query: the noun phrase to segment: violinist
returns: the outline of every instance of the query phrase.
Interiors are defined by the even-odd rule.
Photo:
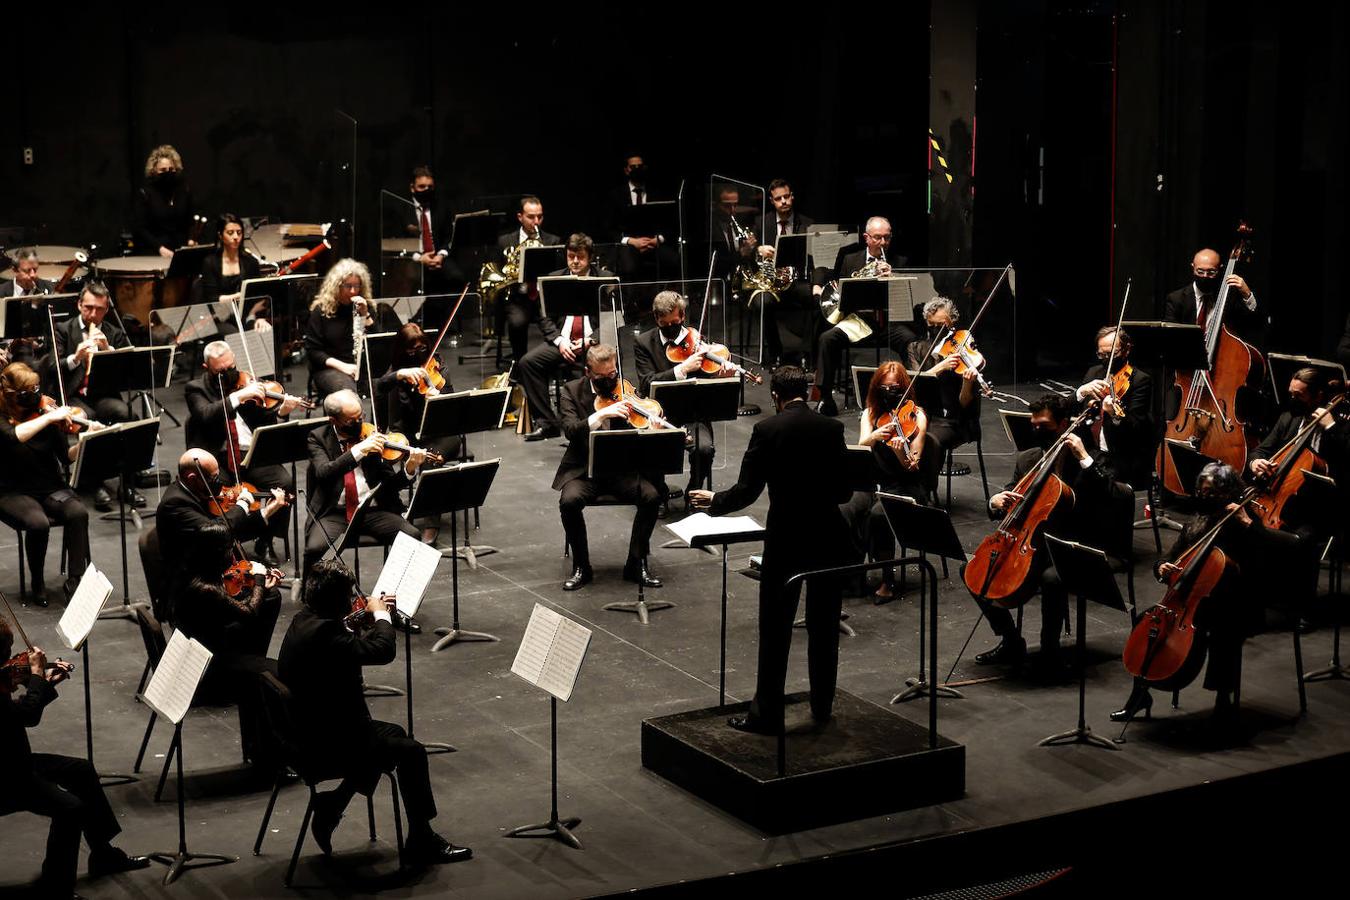
[[[356,390],[360,369],[356,358],[365,351],[360,336],[374,330],[375,323],[370,272],[365,265],[353,259],[343,259],[334,264],[325,277],[311,305],[309,318],[304,333],[304,344],[309,361],[311,379],[319,396],[325,396],[340,390]]]
[[[936,378],[937,407],[927,409],[929,416],[928,440],[930,447],[924,463],[924,488],[930,497],[935,496],[941,467],[948,451],[978,438],[981,395],[977,370],[969,368],[962,374],[957,374],[958,360],[956,354],[940,357],[938,337],[955,327],[960,320],[960,311],[949,298],[935,297],[924,304],[923,313],[926,329],[925,334],[909,344],[909,367],[920,372],[923,376]]]
[[[352,522],[361,503],[369,501],[356,526],[357,531],[389,547],[400,531],[420,539],[420,532],[403,517],[404,507],[399,493],[426,460],[426,450],[414,448],[404,461],[395,464],[383,458],[387,436],[364,423],[361,400],[354,391],[342,390],[328,396],[322,406],[329,425],[311,430],[308,439],[310,462],[305,478],[309,510],[304,557],[305,572],[323,556],[331,541],[336,544]]]
[[[1084,374],[1084,382],[1076,389],[1075,397],[1081,404],[1096,400],[1101,401],[1103,413],[1099,426],[1093,425],[1091,445],[1112,479],[1142,488],[1151,481],[1156,437],[1153,412],[1152,381],[1148,374],[1129,363],[1132,339],[1125,330],[1106,325],[1096,333],[1096,350],[1099,363]],[[1109,361],[1112,371],[1106,372]]]
[[[144,856],[130,856],[110,842],[122,830],[95,770],[86,759],[32,752],[26,730],[39,724],[46,706],[58,697],[56,688],[72,671],[67,664],[50,662],[42,650],[35,647],[28,652],[28,668],[5,672],[10,684],[24,687],[21,697],[13,690],[0,699],[0,756],[6,776],[5,790],[0,795],[0,815],[23,810],[51,819],[41,877],[33,887],[33,896],[45,898],[73,898],[77,873],[81,833],[90,847],[88,872],[91,879],[148,867],[150,860]],[[13,655],[14,634],[9,623],[0,618],[0,657],[8,661]]]
[[[569,442],[551,486],[560,492],[559,505],[561,519],[573,557],[574,571],[562,586],[565,591],[576,591],[593,580],[584,514],[585,507],[602,494],[614,495],[636,506],[623,578],[651,588],[661,587],[663,583],[649,572],[647,560],[651,536],[656,526],[660,504],[665,494],[664,479],[659,475],[632,474],[619,477],[592,478],[588,476],[589,436],[592,431],[628,427],[629,400],[622,400],[597,409],[597,398],[613,398],[620,391],[616,348],[597,343],[586,350],[584,376],[562,387],[562,429]]]
[[[315,767],[341,772],[343,779],[338,788],[317,794],[311,826],[316,842],[325,855],[331,854],[333,833],[355,793],[371,794],[384,771],[395,770],[409,825],[404,853],[406,861],[418,865],[460,862],[472,858],[472,850],[446,842],[430,825],[437,815],[425,748],[398,725],[373,719],[363,696],[362,666],[386,665],[396,659],[397,643],[385,597],[371,597],[366,601],[375,625],[353,633],[342,622],[352,609],[356,584],[349,569],[339,558],[319,560],[307,574],[302,607],[295,613],[277,656],[280,679],[290,691],[290,708],[301,742],[301,751]]]
[[[652,310],[657,326],[638,335],[634,341],[634,367],[639,380],[638,392],[649,396],[654,381],[681,381],[694,377],[705,377],[701,369],[704,353],[696,352],[680,363],[672,363],[668,357],[667,348],[681,345],[689,340],[691,330],[686,324],[686,300],[678,292],[666,290],[658,293],[653,300]],[[690,476],[686,491],[702,487],[710,481],[715,451],[713,431],[709,422],[688,423],[691,436],[696,428],[699,439],[688,444]],[[731,377],[736,372],[729,364],[724,364],[714,377]]]
[[[869,383],[864,408],[860,415],[858,444],[871,448],[880,476],[879,489],[884,492],[920,498],[923,492],[920,470],[926,442],[927,418],[922,408],[913,403],[910,379],[902,364],[895,360],[881,363]],[[868,552],[874,561],[894,558],[894,536],[875,491],[855,491],[850,499],[840,510],[849,526],[858,553]],[[884,569],[880,585],[872,597],[880,605],[893,599],[894,571]],[[904,410],[897,419],[896,410]]]
[[[444,387],[439,389],[428,384],[424,394],[418,385],[429,382],[429,376],[425,368],[430,352],[428,336],[417,323],[406,323],[395,332],[390,368],[375,382],[375,403],[382,412],[378,419],[391,431],[411,435],[417,433],[421,426],[426,400],[441,393],[453,393],[453,385],[447,381]],[[444,458],[451,459],[459,455],[462,435],[447,435],[429,439],[426,443],[427,447],[436,451]]]
[[[1257,299],[1251,288],[1241,276],[1234,274],[1225,279],[1222,258],[1216,250],[1206,248],[1197,252],[1193,258],[1191,268],[1193,279],[1191,283],[1166,295],[1164,311],[1165,321],[1206,326],[1223,284],[1227,283],[1237,294],[1240,302],[1227,304],[1225,324],[1237,325],[1239,331],[1247,330],[1241,326],[1254,318],[1257,311]]]
[[[528,441],[539,441],[559,436],[560,432],[549,397],[549,382],[555,373],[566,366],[575,365],[583,360],[585,348],[595,340],[594,331],[596,325],[587,317],[567,316],[559,323],[550,317],[539,317],[539,327],[545,342],[534,347],[520,359],[520,379],[535,426],[524,438]],[[595,258],[594,241],[585,233],[575,233],[568,238],[565,249],[566,268],[550,272],[549,276],[595,277],[612,277],[612,272],[600,266]]]
[[[263,406],[268,399],[261,382],[237,368],[234,353],[226,341],[212,341],[203,350],[203,375],[185,386],[184,395],[188,410],[185,434],[187,447],[208,450],[221,465],[228,484],[247,482],[263,490],[278,489],[287,493],[293,492],[294,485],[288,466],[244,466],[243,462],[251,447],[253,434],[257,429],[278,423],[289,416],[301,402],[301,398],[286,395],[273,410]],[[275,538],[284,538],[289,521],[289,508],[283,508],[270,519],[268,532],[258,536],[253,550],[257,559],[270,565],[278,564],[274,548]]]
[[[88,511],[81,500],[69,486],[63,472],[71,453],[61,426],[70,422],[75,409],[52,404],[45,409],[37,374],[24,363],[10,363],[0,375],[0,518],[24,530],[27,558],[32,584],[34,603],[46,607],[45,562],[51,521],[63,523],[69,576],[65,583],[63,599],[68,601],[89,561]]]
[[[1113,552],[1130,536],[1133,497],[1124,487],[1112,482],[1100,461],[1095,460],[1077,434],[1065,434],[1074,417],[1070,399],[1049,393],[1030,403],[1031,427],[1039,445],[1018,454],[1013,475],[1006,489],[992,496],[989,506],[991,518],[1002,518],[1021,497],[1014,492],[1020,481],[1040,463],[1046,451],[1064,436],[1064,447],[1055,458],[1052,471],[1074,492],[1070,511],[1047,526],[1050,534]],[[1035,662],[1035,674],[1048,679],[1058,678],[1064,669],[1059,646],[1068,610],[1068,595],[1044,548],[1036,548],[1030,579],[1039,589],[1041,600],[1041,651]],[[976,596],[976,600],[1000,642],[996,647],[975,656],[980,665],[1020,663],[1027,655],[1026,642],[1018,632],[1012,612],[1006,607]]]

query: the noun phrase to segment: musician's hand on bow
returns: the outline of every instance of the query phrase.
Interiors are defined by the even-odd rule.
[[[357,458],[363,458],[373,452],[377,453],[382,452],[386,441],[386,437],[383,433],[377,432],[373,432],[370,436],[360,441],[353,446],[352,451]]]
[[[676,366],[676,371],[686,377],[700,371],[706,351],[700,350],[690,356],[685,360]]]
[[[1001,491],[991,497],[990,504],[995,511],[1002,512],[1009,506],[1018,500],[1022,499],[1022,495],[1013,491]]]
[[[264,579],[264,587],[269,590],[275,588],[279,583],[285,579],[285,574],[280,570],[276,568],[269,568],[266,572]]]
[[[1096,379],[1086,383],[1078,388],[1078,393],[1085,399],[1092,399],[1101,400],[1109,396],[1111,388],[1110,383],[1103,379]]]
[[[1091,458],[1081,439],[1077,434],[1071,432],[1064,435],[1064,442],[1076,459],[1081,462],[1090,460]]]
[[[288,502],[285,491],[279,488],[272,488],[270,498],[264,506],[263,511],[265,518],[269,519],[276,513],[286,506]]]
[[[1319,428],[1326,430],[1331,428],[1337,423],[1331,412],[1328,411],[1327,407],[1319,407],[1313,414],[1313,421],[1317,422]]]
[[[1253,523],[1251,518],[1244,508],[1235,503],[1230,503],[1226,505],[1226,510],[1235,514],[1234,518],[1238,523],[1244,527],[1250,527]]]
[[[1164,581],[1173,576],[1180,573],[1182,569],[1174,563],[1168,562],[1161,562],[1158,567],[1157,576],[1160,581]]]
[[[1238,290],[1244,299],[1250,298],[1252,292],[1249,286],[1241,276],[1234,274],[1228,277],[1225,282],[1234,289]]]
[[[1250,464],[1250,468],[1253,475],[1259,478],[1266,478],[1273,474],[1278,466],[1269,459],[1255,459]]]
[[[694,509],[703,510],[710,508],[714,494],[711,490],[698,489],[688,490],[688,499],[690,504]]]
[[[870,446],[871,444],[888,441],[897,434],[897,422],[893,421],[885,425],[875,428],[864,443]]]

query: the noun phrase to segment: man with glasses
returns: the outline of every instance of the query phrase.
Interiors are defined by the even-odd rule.
[[[1091,430],[1090,450],[1102,463],[1111,479],[1142,489],[1147,487],[1152,476],[1156,438],[1153,411],[1153,385],[1149,375],[1141,369],[1131,368],[1123,396],[1113,391],[1114,377],[1129,364],[1132,340],[1127,332],[1109,324],[1098,331],[1096,337],[1096,352],[1098,363],[1086,372],[1083,384],[1076,389],[1075,399],[1084,404],[1094,399],[1101,401],[1103,414]]]
[[[1222,283],[1223,267],[1219,253],[1213,249],[1205,248],[1196,253],[1192,262],[1193,282],[1165,296],[1165,321],[1205,326],[1216,302]],[[1232,291],[1236,291],[1236,297],[1231,293],[1225,309],[1225,324],[1241,324],[1253,318],[1257,310],[1257,298],[1249,286],[1241,276],[1234,274],[1226,279]]]

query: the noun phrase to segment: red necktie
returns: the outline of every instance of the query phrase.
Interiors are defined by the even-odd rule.
[[[1202,298],[1199,307],[1197,314],[1196,324],[1202,327],[1206,326],[1209,313],[1210,312],[1207,300]]]
[[[432,253],[434,250],[434,246],[429,216],[429,212],[425,208],[422,212],[422,226],[421,230],[422,234],[422,253]]]
[[[358,506],[358,493],[355,469],[351,469],[346,472],[344,476],[345,516],[347,523],[351,522]]]
[[[584,320],[582,316],[573,316],[570,334],[570,340],[574,343],[584,338]]]
[[[230,417],[227,421],[227,429],[228,451],[225,463],[227,468],[235,477],[238,482],[238,464],[242,462],[242,452],[238,438],[237,426],[234,418]]]
[[[779,220],[778,224],[779,226],[779,237],[787,234],[787,220]]]

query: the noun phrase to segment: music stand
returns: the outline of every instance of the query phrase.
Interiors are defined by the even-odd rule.
[[[967,558],[947,511],[939,507],[924,506],[907,496],[879,492],[877,496],[888,524],[900,545],[908,550],[917,550],[924,558],[929,553],[964,564]],[[937,654],[936,602],[925,644],[925,626],[926,604],[920,603],[919,676],[906,679],[906,688],[894,696],[890,702],[894,704],[929,695],[961,699],[964,695],[957,689],[927,681],[925,654],[930,651],[935,665]],[[921,568],[920,573],[921,594],[927,572]],[[935,582],[929,586],[931,595],[936,598],[937,587]]]
[[[512,389],[508,386],[503,388],[474,389],[426,398],[423,409],[423,416],[418,428],[417,438],[424,442],[434,438],[457,434],[461,436],[461,462],[468,459],[467,436],[471,434],[497,430],[501,428],[510,399]],[[463,558],[471,568],[477,568],[477,557],[497,552],[497,548],[489,545],[475,545],[471,543],[467,507],[464,511],[464,545],[457,547],[454,538],[447,553]]]
[[[254,466],[289,465],[293,484],[298,495],[303,489],[297,479],[296,462],[308,459],[308,438],[311,431],[328,423],[326,419],[300,419],[264,426],[253,432],[251,444],[240,465],[244,469]],[[299,503],[292,514],[292,552],[296,582],[301,578],[300,564],[303,547],[300,541]]]
[[[681,427],[719,421],[735,421],[739,414],[742,378],[693,378],[682,381],[656,381],[651,384],[650,397],[661,405],[664,418]],[[696,457],[701,451],[701,428],[693,427],[693,453]],[[685,545],[680,541],[668,541],[661,547],[670,548]],[[708,488],[712,489],[710,470]],[[697,547],[710,551],[709,547]]]
[[[889,306],[889,286],[886,280],[878,278],[842,278],[840,282],[840,295],[839,308],[841,320],[849,314],[871,314],[877,324],[874,330],[876,337],[876,364],[880,366],[882,346],[888,344],[887,333],[887,325]]]
[[[659,429],[643,431],[622,429],[609,431],[593,431],[589,433],[588,462],[588,477],[592,478],[635,474],[680,474],[683,470],[687,432],[682,429]],[[644,586],[639,579],[637,600],[633,601],[621,601],[605,604],[604,610],[636,613],[642,625],[649,625],[649,612],[675,607],[675,603],[668,601],[646,602]]]
[[[1014,447],[1019,452],[1038,446],[1030,423],[1031,413],[1024,411],[1010,410],[999,408],[998,413],[1006,435]]]
[[[520,259],[520,284],[527,284],[566,266],[565,249],[563,245],[549,245],[523,248]]]
[[[126,532],[125,471],[138,471],[151,465],[155,455],[160,423],[158,417],[112,425],[97,432],[84,432],[79,435],[76,456],[72,467],[70,485],[77,490],[95,489],[115,473],[118,480],[119,521],[123,593],[122,606],[100,613],[101,618],[124,618],[134,621],[134,614],[130,607]],[[132,513],[139,530],[139,516],[133,508]]]
[[[810,272],[808,248],[809,235],[804,233],[798,234],[776,236],[774,262],[776,268],[791,267],[798,275],[798,280],[809,278]]]
[[[560,323],[568,316],[584,316],[590,321],[594,330],[599,331],[602,306],[600,296],[603,288],[617,286],[619,282],[618,278],[610,276],[564,276],[542,276],[537,281],[540,300],[540,314]]]
[[[0,316],[3,327],[0,337],[7,339],[28,338],[49,338],[45,312],[41,313],[41,321],[36,334],[24,334],[24,311],[23,304],[33,304],[35,309],[40,309],[47,304],[53,307],[53,317],[58,324],[76,312],[76,305],[80,295],[75,293],[27,295],[19,297],[9,296],[0,300],[3,305],[3,312]]]
[[[1327,375],[1335,378],[1343,384],[1347,381],[1345,367],[1336,362],[1299,355],[1276,353],[1267,353],[1266,358],[1270,368],[1270,374],[1274,396],[1277,402],[1283,402],[1283,397],[1287,392],[1287,386],[1293,375],[1300,369],[1307,367],[1325,371]]]
[[[1181,371],[1208,371],[1210,363],[1202,326],[1160,321],[1124,321],[1121,326],[1132,338],[1131,358],[1136,364],[1152,370],[1157,377],[1166,370]],[[1160,484],[1166,484],[1166,468],[1169,460],[1176,464],[1173,454],[1168,451],[1168,445],[1164,443],[1157,474]],[[1156,383],[1165,384],[1159,376]]]
[[[483,505],[500,466],[500,457],[492,460],[468,463],[427,470],[420,475],[405,517],[410,521],[414,518],[450,514],[453,546],[457,541],[457,513]],[[431,649],[435,653],[457,641],[495,642],[501,640],[492,634],[465,630],[460,627],[458,571],[458,555],[451,552],[452,568],[452,626],[435,628],[435,633],[439,638]]]
[[[1089,598],[1119,611],[1127,611],[1105,554],[1099,549],[1046,534],[1045,542],[1051,561],[1066,591],[1075,594],[1077,626],[1076,649],[1079,688],[1078,695],[1078,721],[1074,729],[1049,736],[1039,741],[1037,746],[1050,746],[1081,743],[1117,751],[1121,748],[1108,739],[1092,733],[1085,720],[1086,666],[1086,605]]]
[[[152,410],[148,396],[157,390],[168,387],[176,344],[145,347],[129,347],[92,353],[86,392],[89,396],[102,396],[127,393],[139,394],[144,400],[147,413],[167,414],[174,423],[180,425],[179,420],[160,404],[156,403],[158,410]],[[127,404],[129,415],[134,401],[128,399]]]

